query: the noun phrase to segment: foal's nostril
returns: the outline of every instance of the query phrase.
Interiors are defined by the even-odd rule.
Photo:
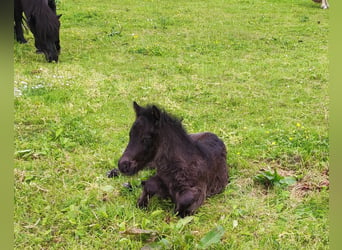
[[[120,171],[124,173],[127,173],[129,170],[131,164],[130,161],[120,161],[118,165]]]
[[[123,168],[127,170],[130,166],[130,162],[128,161],[126,161],[122,163],[123,167]]]

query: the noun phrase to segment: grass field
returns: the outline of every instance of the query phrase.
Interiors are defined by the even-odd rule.
[[[61,15],[61,53],[59,63],[46,63],[43,55],[35,54],[33,36],[27,32],[28,44],[14,44],[15,132],[15,203],[14,228],[16,249],[198,249],[328,249],[328,204],[329,200],[328,155],[329,150],[328,131],[328,10],[322,10],[310,0],[230,0],[158,1],[58,0],[57,11]],[[133,100],[142,105],[156,103],[181,119],[188,132],[212,131],[223,139],[227,147],[230,182],[224,192],[207,200],[195,215],[181,219],[174,215],[172,202],[154,198],[146,211],[136,208],[136,201],[141,192],[140,182],[153,174],[154,170],[145,170],[132,177],[122,176],[112,179],[106,178],[106,172],[115,167],[128,141],[128,131],[134,119]],[[134,187],[130,191],[122,185],[128,182]]]

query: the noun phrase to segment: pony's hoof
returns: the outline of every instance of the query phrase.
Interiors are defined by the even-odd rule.
[[[39,49],[37,49],[36,52],[36,54],[43,54],[43,51]]]

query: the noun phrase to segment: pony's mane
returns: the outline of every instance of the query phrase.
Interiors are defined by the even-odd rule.
[[[36,5],[32,6],[31,14],[36,20],[37,29],[36,30],[38,34],[40,37],[45,39],[47,34],[51,32],[58,32],[59,22],[57,15],[55,14],[44,0],[38,0]]]

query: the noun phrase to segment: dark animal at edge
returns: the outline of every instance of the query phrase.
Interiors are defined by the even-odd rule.
[[[313,0],[314,2],[319,3],[321,4],[321,8],[324,9],[328,9],[329,7],[329,5],[328,0]]]
[[[49,62],[55,61],[58,62],[58,58],[61,49],[60,44],[59,33],[60,27],[60,23],[59,19],[61,15],[56,15],[56,7],[55,0],[14,0],[14,27],[16,39],[19,43],[25,43],[28,41],[24,38],[23,31],[23,21],[25,20],[28,27],[34,36],[37,53],[44,53],[46,60]],[[23,13],[24,13],[26,18],[24,18]]]
[[[129,132],[129,142],[123,154],[119,160],[118,165],[120,172],[127,175],[132,175],[144,168],[149,164],[156,168],[156,174],[145,181],[142,181],[143,191],[138,201],[137,205],[141,208],[147,207],[149,200],[152,196],[156,195],[162,198],[170,198],[175,205],[175,211],[179,216],[184,217],[193,214],[198,207],[204,202],[205,198],[221,192],[228,183],[228,170],[226,162],[227,152],[224,143],[215,134],[208,132],[192,134],[187,134],[180,121],[154,105],[150,105],[144,108],[134,102],[133,104],[136,115],[136,119]]]

